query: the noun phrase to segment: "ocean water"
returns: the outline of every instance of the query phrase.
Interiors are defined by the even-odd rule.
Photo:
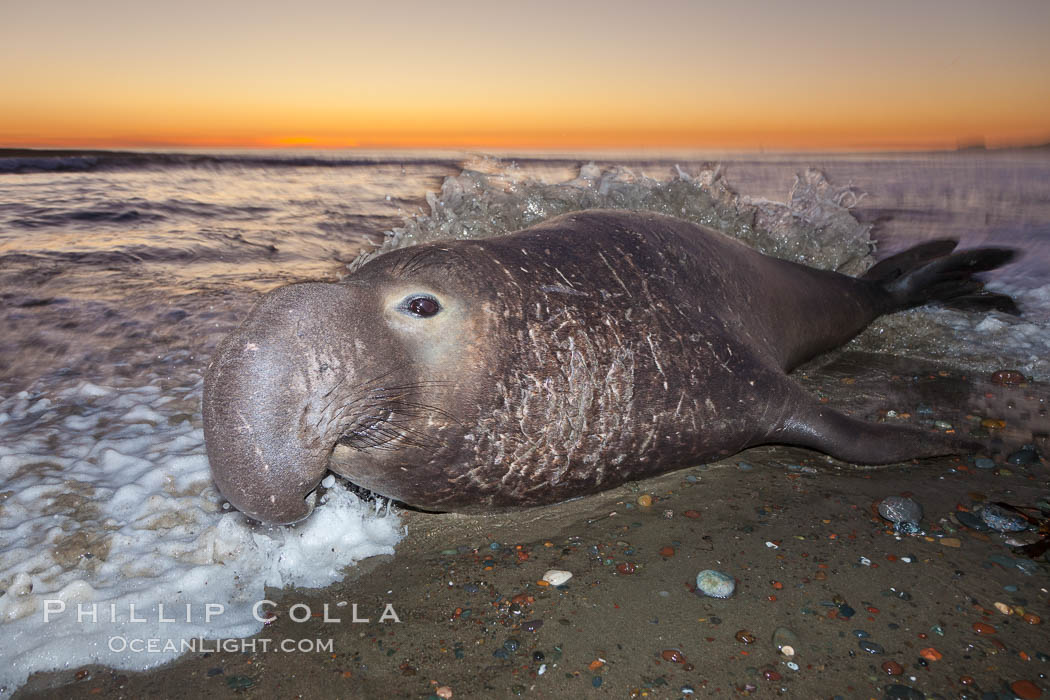
[[[229,509],[210,482],[200,419],[201,378],[213,347],[240,321],[258,295],[281,284],[312,279],[336,280],[372,254],[429,240],[504,233],[574,209],[598,206],[657,210],[713,226],[774,255],[857,275],[884,255],[929,238],[954,237],[964,245],[1008,245],[1024,251],[1020,261],[990,275],[990,287],[1016,295],[1024,312],[1021,318],[926,308],[885,317],[854,342],[860,348],[936,359],[976,370],[1015,368],[1042,379],[1050,378],[1050,154],[1044,151],[978,152],[927,155],[655,157],[488,156],[450,153],[229,152],[221,153],[0,152],[0,647],[0,686],[8,694],[32,672],[98,662],[121,668],[146,668],[182,654],[181,639],[243,637],[263,627],[252,611],[268,587],[323,586],[340,579],[344,567],[368,556],[391,552],[404,533],[395,511],[380,499],[368,502],[330,478],[324,502],[307,522],[292,528],[261,528]],[[175,640],[175,646],[144,654],[120,645],[133,631],[134,637]]]

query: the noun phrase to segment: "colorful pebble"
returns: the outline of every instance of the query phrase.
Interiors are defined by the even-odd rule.
[[[696,588],[705,595],[711,597],[723,599],[728,598],[733,595],[735,588],[735,580],[730,576],[722,572],[714,570],[703,570],[697,574],[696,581]]]
[[[931,646],[923,649],[919,653],[920,657],[929,661],[938,661],[943,658],[943,654]]]

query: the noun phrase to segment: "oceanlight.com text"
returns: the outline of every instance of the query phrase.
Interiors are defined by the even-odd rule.
[[[334,653],[334,639],[288,639],[274,640],[269,638],[208,640],[200,637],[187,639],[155,638],[132,638],[121,636],[109,637],[108,646],[113,653],[157,653],[161,654],[182,653],[216,653],[220,652],[235,653],[277,652],[282,653]]]

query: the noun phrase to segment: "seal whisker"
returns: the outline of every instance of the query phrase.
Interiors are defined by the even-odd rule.
[[[395,372],[397,368],[393,368],[369,380],[361,383],[352,388],[356,390],[378,382],[384,378],[391,375]]]
[[[366,432],[355,432],[340,439],[339,443],[361,451],[372,449],[396,450],[408,447],[414,447],[428,450],[434,448],[434,443],[429,440],[413,437],[423,435],[418,431],[392,423],[388,421],[383,421],[384,425],[373,424]]]
[[[412,396],[406,392],[390,398],[384,394],[385,390],[378,390],[356,400],[344,410],[355,415],[354,427],[345,432],[338,442],[359,450],[376,449],[401,449],[405,447],[416,447],[431,452],[438,445],[432,436],[410,427],[417,419],[432,413],[443,414],[440,409],[420,403],[403,401],[399,396]]]
[[[339,378],[335,383],[322,397],[322,399],[328,398],[337,389],[341,387],[346,381],[349,373],[348,371],[344,371]]]
[[[399,410],[398,413],[415,417],[422,417],[429,414],[435,414],[460,424],[463,422],[460,419],[447,411],[431,405],[413,402],[395,402],[397,406],[406,408],[414,412]]]

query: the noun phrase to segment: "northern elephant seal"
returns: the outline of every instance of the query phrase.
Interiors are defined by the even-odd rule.
[[[263,522],[290,523],[308,516],[313,506],[306,499],[329,469],[379,494],[426,509],[472,511],[552,503],[721,457],[764,442],[802,445],[857,463],[885,463],[958,451],[960,444],[944,436],[908,427],[863,423],[820,404],[786,375],[797,364],[848,341],[880,314],[938,299],[1009,306],[1010,299],[984,292],[970,274],[1002,265],[1013,256],[1010,250],[984,249],[952,254],[953,241],[927,243],[878,264],[860,279],[767,257],[718,232],[663,215],[594,210],[568,214],[507,236],[413,246],[379,256],[339,283],[298,283],[271,291],[258,302],[240,327],[219,346],[205,378],[203,412],[207,450],[215,482],[235,507]]]

